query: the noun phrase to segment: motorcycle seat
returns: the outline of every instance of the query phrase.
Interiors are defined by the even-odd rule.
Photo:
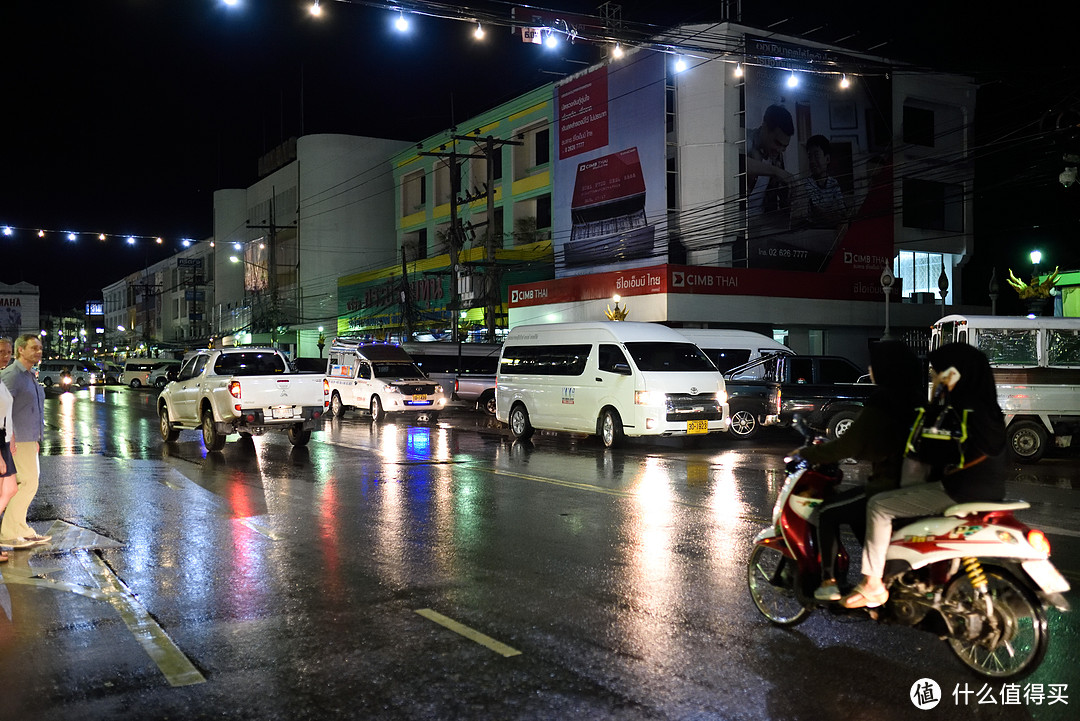
[[[947,508],[942,515],[947,516],[963,517],[974,513],[992,511],[1022,510],[1030,507],[1029,503],[1021,501],[1014,502],[969,502],[956,504]]]

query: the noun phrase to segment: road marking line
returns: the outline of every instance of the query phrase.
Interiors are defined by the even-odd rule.
[[[79,551],[78,556],[84,568],[91,576],[104,593],[105,599],[119,614],[137,641],[159,668],[171,686],[175,687],[202,683],[207,681],[186,656],[136,599],[132,593],[98,555]]]
[[[505,657],[520,656],[522,652],[500,642],[484,634],[430,609],[415,609],[415,613],[494,651]]]

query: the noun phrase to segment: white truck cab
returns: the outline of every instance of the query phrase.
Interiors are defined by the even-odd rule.
[[[339,417],[349,408],[359,408],[368,411],[375,422],[381,422],[388,414],[418,416],[425,415],[429,423],[436,422],[438,413],[447,405],[447,395],[442,386],[425,375],[403,349],[396,345],[345,338],[337,338],[332,342],[328,358],[326,376],[330,394],[330,407],[333,415]]]

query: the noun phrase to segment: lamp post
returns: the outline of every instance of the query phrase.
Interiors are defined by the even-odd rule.
[[[996,315],[996,304],[999,293],[999,285],[996,276],[996,268],[992,268],[992,272],[989,284],[989,295],[991,302],[991,315]]]
[[[1030,252],[1030,257],[1033,267],[1032,276],[1033,280],[1038,279],[1038,267],[1042,257],[1041,251],[1035,249]]]
[[[879,279],[884,294],[885,304],[885,325],[882,340],[888,340],[891,338],[890,333],[890,300],[891,290],[895,281],[895,277],[888,265],[884,265]]]
[[[948,291],[949,285],[948,278],[945,271],[944,259],[942,258],[941,272],[938,281],[938,286],[942,304],[942,318],[945,314],[945,301]]]

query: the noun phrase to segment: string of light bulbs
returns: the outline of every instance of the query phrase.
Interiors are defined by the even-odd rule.
[[[106,242],[111,239],[119,239],[129,246],[136,246],[142,241],[148,241],[163,247],[166,243],[165,236],[132,234],[107,233],[96,231],[72,230],[60,230],[40,228],[32,228],[9,225],[1,225],[0,230],[0,235],[7,238],[16,237],[25,234],[44,240],[51,238],[58,238],[67,242],[72,243],[86,238],[95,239],[101,242]],[[186,249],[199,241],[189,238],[179,238],[177,243]]]

